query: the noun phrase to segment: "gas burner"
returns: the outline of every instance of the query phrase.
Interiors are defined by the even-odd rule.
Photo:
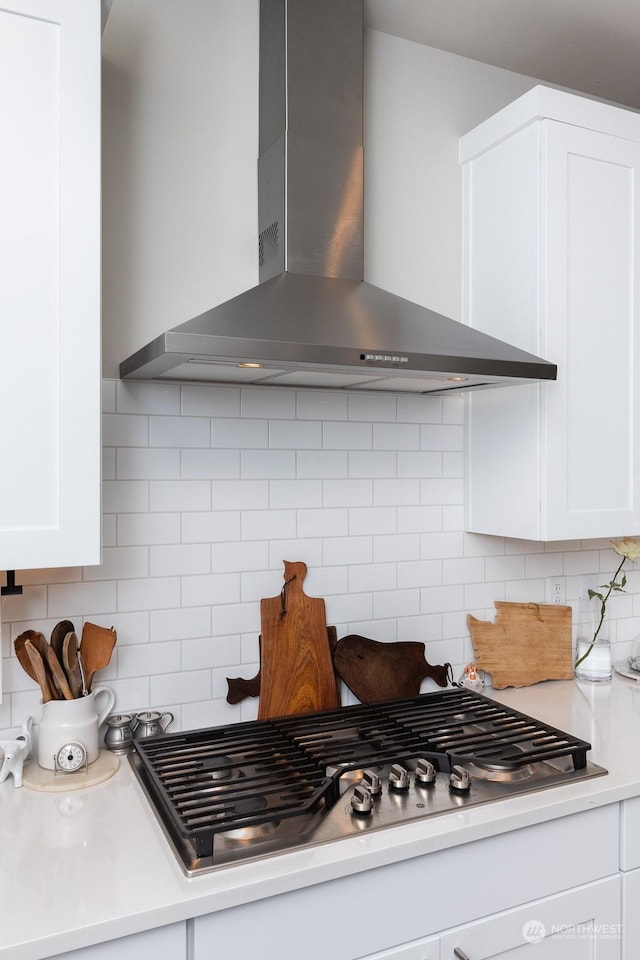
[[[335,761],[326,766],[326,776],[331,778],[339,774],[341,785],[346,786],[361,782],[364,772],[364,767],[350,769],[347,761],[343,762]],[[367,770],[377,774],[382,770],[382,765],[378,766],[367,764]]]
[[[497,763],[484,763],[477,761],[464,763],[472,778],[496,783],[509,784],[522,782],[536,776],[537,769],[535,764],[528,764],[515,768]]]
[[[279,825],[279,820],[255,824],[249,824],[225,831],[220,834],[220,838],[240,843],[248,843],[258,841],[270,837],[277,829]],[[239,799],[235,805],[235,812],[238,818],[256,815],[267,809],[267,799],[262,796],[253,796]]]
[[[213,780],[227,780],[239,775],[233,768],[233,761],[229,756],[223,755],[217,755],[205,758],[202,762],[201,767],[202,772],[208,773]]]

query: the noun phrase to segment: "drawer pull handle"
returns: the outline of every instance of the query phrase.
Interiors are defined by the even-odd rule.
[[[461,948],[457,947],[453,950],[454,956],[458,960],[471,960],[467,955]]]

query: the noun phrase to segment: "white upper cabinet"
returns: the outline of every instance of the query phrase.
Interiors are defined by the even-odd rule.
[[[5,0],[0,11],[0,328],[0,570],[100,563],[100,69],[101,18],[99,0]]]
[[[466,529],[473,532],[544,541],[625,536],[640,532],[640,114],[548,88],[537,87],[460,139],[460,158],[464,168],[465,320],[471,325],[558,364],[557,382],[476,392],[467,398]]]

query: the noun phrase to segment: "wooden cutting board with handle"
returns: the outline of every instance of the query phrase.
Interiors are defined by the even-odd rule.
[[[306,596],[302,587],[308,569],[305,563],[284,561],[284,583],[280,596],[261,600],[260,690],[258,719],[306,713],[339,707],[339,702],[327,630],[324,599]]]
[[[469,613],[467,619],[478,667],[491,676],[494,689],[527,686],[544,680],[573,679],[572,648],[572,610],[571,606],[494,601],[497,613],[495,623],[479,620]]]
[[[360,702],[367,704],[395,698],[414,696],[419,693],[422,681],[427,677],[433,679],[440,687],[447,687],[447,665],[431,665],[425,658],[425,643],[415,641],[381,642],[358,635],[347,635],[339,640],[334,651],[334,660],[336,671]]]

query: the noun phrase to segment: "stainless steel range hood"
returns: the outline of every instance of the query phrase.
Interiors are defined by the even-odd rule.
[[[258,174],[259,196],[259,285],[163,334],[120,364],[121,377],[136,379],[154,378],[429,393],[555,379],[557,366],[363,281],[363,0],[260,0],[260,117]]]

